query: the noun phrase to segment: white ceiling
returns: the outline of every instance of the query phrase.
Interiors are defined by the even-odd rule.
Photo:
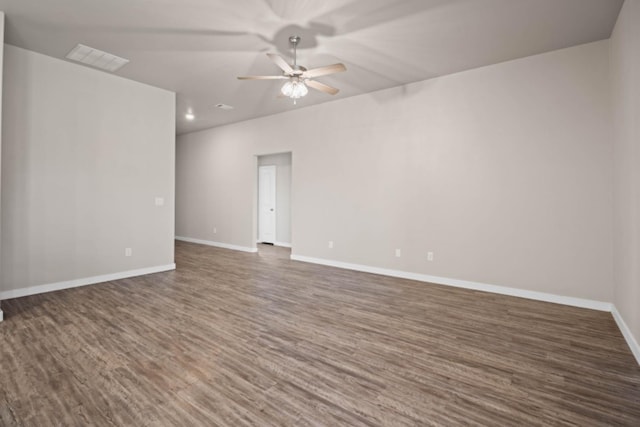
[[[177,132],[182,133],[271,114],[400,85],[543,52],[608,38],[624,0],[225,0],[0,0],[0,9],[6,13],[6,43],[60,58],[80,43],[129,59],[130,63],[115,73],[121,76],[177,92]],[[299,63],[310,68],[341,62],[347,66],[347,72],[317,79],[341,89],[335,97],[314,91],[295,105],[288,99],[276,98],[282,81],[238,81],[236,75],[277,74],[278,70],[264,53],[277,52],[289,59],[288,37],[294,33],[303,37],[298,53]],[[184,113],[191,107],[197,118],[192,123],[184,119]],[[220,102],[236,107],[231,112],[213,107]]]

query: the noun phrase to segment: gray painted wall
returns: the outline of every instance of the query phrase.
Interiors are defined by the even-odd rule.
[[[615,304],[635,338],[636,342],[640,342],[640,0],[627,0],[622,9],[611,39],[611,55],[613,83],[614,139],[614,162],[615,166],[614,193],[614,254]]]
[[[282,244],[291,245],[291,181],[292,159],[291,153],[280,153],[270,155],[260,156],[258,159],[258,166],[267,166],[272,165],[276,166],[276,238],[277,244]]]
[[[256,155],[292,151],[295,163],[292,179],[292,246],[297,255],[452,278],[603,301],[612,301],[612,162],[608,41],[601,41],[307,108],[180,136],[177,145],[177,235],[250,247],[254,245]],[[211,235],[211,217],[216,219],[218,235]],[[434,251],[434,261],[427,261],[427,251]],[[402,249],[402,258],[394,257],[395,248]],[[332,250],[327,247],[330,240],[336,244]]]
[[[157,266],[172,264],[174,243],[175,97],[174,93],[15,47],[6,44],[4,75],[4,112],[2,171],[2,254],[0,276],[1,289],[7,296],[7,291]],[[155,197],[164,197],[165,206],[155,206]],[[125,246],[133,249],[133,257],[124,257]]]

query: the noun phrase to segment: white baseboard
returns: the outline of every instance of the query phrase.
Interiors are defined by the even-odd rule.
[[[592,300],[557,295],[553,294],[488,284],[463,280],[428,275],[397,270],[387,269],[356,264],[347,263],[292,254],[290,259],[294,260],[340,268],[395,277],[450,286],[493,293],[549,302],[578,307],[592,309],[602,311],[611,311],[611,303]]]
[[[612,306],[611,313],[627,343],[638,363],[640,366],[640,346],[634,337],[629,328],[613,303]]]
[[[0,322],[4,321],[3,320],[3,313],[1,309],[0,310]]]
[[[257,248],[253,248],[212,241],[197,239],[193,238],[176,236],[175,239],[176,240],[216,247],[228,249],[240,251],[252,253],[256,253],[258,250]]]
[[[176,264],[167,264],[169,265],[158,266],[139,269],[104,275],[95,276],[67,281],[58,282],[18,289],[0,292],[0,300],[11,299],[48,292],[100,283],[122,279],[149,274],[175,270]]]

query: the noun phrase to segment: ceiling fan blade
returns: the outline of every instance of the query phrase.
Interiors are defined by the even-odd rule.
[[[295,73],[292,67],[280,56],[276,54],[268,53],[267,52],[267,56],[280,68],[286,73],[289,74],[293,74]]]
[[[327,93],[331,95],[336,95],[339,91],[339,89],[335,88],[319,82],[312,80],[306,80],[305,83],[308,86],[319,91]]]
[[[237,79],[242,80],[259,80],[280,79],[288,79],[288,77],[283,75],[279,76],[241,76],[237,77]]]
[[[313,78],[317,77],[346,71],[345,65],[341,63],[331,65],[317,68],[306,71],[302,74],[304,78]]]

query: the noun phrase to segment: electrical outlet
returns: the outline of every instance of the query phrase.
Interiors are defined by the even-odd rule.
[[[155,197],[155,206],[163,206],[164,204],[164,198],[162,197]]]
[[[434,253],[432,252],[428,252],[427,255],[427,260],[429,261],[433,261],[434,259]]]
[[[213,230],[213,234],[217,234],[217,227],[214,227]]]
[[[125,248],[125,256],[127,257],[131,257],[132,255],[132,248]]]
[[[397,257],[401,257],[401,249],[395,249],[395,256]]]
[[[328,244],[328,248],[332,249],[334,247],[334,243],[333,241],[329,241]]]

